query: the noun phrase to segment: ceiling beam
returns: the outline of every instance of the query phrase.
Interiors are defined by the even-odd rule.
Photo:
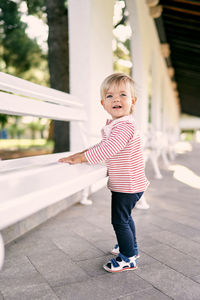
[[[195,31],[197,35],[198,34],[199,34],[200,29],[200,25],[198,23],[195,27],[187,24],[185,23],[175,23],[171,21],[164,19],[165,26],[166,28],[166,32],[168,29],[169,28],[165,25],[169,25],[173,27],[173,28],[175,27],[180,28],[184,30],[188,30],[188,32],[193,31]]]
[[[170,10],[182,12],[188,14],[194,15],[196,16],[200,16],[200,12],[186,9],[184,9],[177,7],[167,5],[163,4],[162,5],[165,9],[169,9]]]
[[[185,3],[186,4],[200,6],[200,3],[199,2],[184,0],[169,0],[172,2]]]
[[[175,38],[181,40],[194,41],[198,44],[200,44],[200,39],[198,42],[197,37],[197,36],[196,32],[192,31],[184,30],[183,29],[178,27],[178,28],[174,26],[169,26],[167,30],[167,34],[169,38]]]
[[[170,19],[175,19],[181,21],[179,22],[183,22],[184,18],[183,20],[183,17],[167,13],[168,12],[164,11],[163,12],[164,19],[166,17]],[[191,19],[187,17],[187,22],[198,24],[200,24],[200,21],[196,19]]]
[[[199,50],[196,46],[196,48],[192,48],[191,46],[187,45],[188,46],[176,43],[177,44],[175,44],[174,40],[172,45],[172,41],[169,40],[169,42],[171,46],[171,54],[173,57],[173,51],[176,51],[176,49],[186,51],[187,51],[189,56],[190,52],[192,56],[193,54],[196,55],[196,54],[199,55]]]
[[[196,50],[199,51],[200,54],[200,44],[196,43],[198,42],[194,43],[191,41],[186,41],[180,40],[177,38],[170,38],[169,36],[170,43],[173,43],[173,47],[179,46],[183,46],[184,49],[184,47],[188,48],[187,47],[190,49],[191,48]]]
[[[196,72],[191,71],[187,69],[185,70],[182,68],[178,69],[178,67],[175,71],[175,77],[178,78],[186,77],[190,79],[191,81],[191,79],[200,82],[200,74]]]

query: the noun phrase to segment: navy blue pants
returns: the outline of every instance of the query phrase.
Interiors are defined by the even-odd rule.
[[[120,252],[127,257],[130,257],[138,254],[138,248],[137,244],[136,235],[135,225],[131,215],[132,210],[137,202],[140,198],[144,192],[134,193],[128,193],[112,192],[111,217],[112,224],[116,235],[119,247]]]

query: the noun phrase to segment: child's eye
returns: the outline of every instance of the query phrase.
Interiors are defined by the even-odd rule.
[[[106,98],[112,98],[112,95],[106,95]]]
[[[123,97],[127,95],[124,93],[122,93],[121,96],[123,96]]]

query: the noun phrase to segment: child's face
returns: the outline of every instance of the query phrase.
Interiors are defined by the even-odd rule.
[[[137,98],[132,95],[130,85],[131,84],[122,82],[120,85],[114,84],[111,85],[107,91],[105,96],[103,100],[101,100],[101,103],[106,111],[111,115],[113,119],[115,119],[129,115],[131,111],[132,106],[133,107],[137,100]]]

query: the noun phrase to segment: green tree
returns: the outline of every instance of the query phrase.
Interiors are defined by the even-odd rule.
[[[31,72],[27,74],[27,70],[40,68],[42,60],[46,59],[40,48],[35,40],[31,40],[26,34],[26,29],[27,25],[21,21],[21,16],[18,7],[20,5],[10,0],[1,0],[0,5],[0,49],[1,53],[0,64],[0,70],[38,83],[36,79]],[[65,92],[69,92],[69,68],[68,45],[68,12],[66,2],[65,0],[53,1],[55,0],[22,0],[18,3],[26,1],[29,14],[36,15],[45,20],[47,15],[47,22],[49,27],[48,48],[49,46],[48,57],[48,62],[50,74],[50,83],[51,87]],[[53,126],[54,132],[53,136],[55,141],[54,152],[60,152],[69,150],[69,122],[54,121]]]
[[[30,14],[36,15],[40,17],[46,13],[47,15],[47,23],[49,27],[48,46],[48,62],[50,74],[50,86],[55,89],[65,92],[69,92],[69,61],[68,38],[68,11],[66,1],[64,0],[54,1],[56,0],[26,0],[28,8]],[[69,139],[69,122],[57,121],[53,121],[54,150],[54,152],[61,152],[70,150]]]
[[[42,52],[41,48],[38,46],[37,41],[29,38],[26,33],[27,24],[21,21],[21,14],[19,10],[19,4],[16,3],[10,0],[1,0],[0,3],[0,53],[0,71],[2,71],[28,80],[30,76],[34,82],[34,75],[29,73],[28,77],[27,72],[28,71],[33,68],[40,68],[41,62],[45,60],[45,56]],[[35,78],[37,82],[36,75],[35,77]]]
[[[47,55],[43,53],[36,40],[30,39],[26,33],[27,26],[28,25],[21,21],[21,13],[19,10],[19,3],[9,0],[1,0],[0,3],[0,71],[14,75],[33,82],[42,84],[47,85],[49,80],[47,64]],[[19,136],[23,133],[23,129],[18,127],[18,129],[16,128],[18,124],[12,124],[9,128],[12,136]],[[13,118],[14,122],[16,117],[5,115],[5,114],[0,116],[1,127],[6,125],[8,118]],[[42,82],[41,81],[41,77],[38,79],[38,69],[42,69],[44,76],[42,76]]]
[[[31,122],[26,126],[31,130],[32,138],[33,139],[37,138],[36,137],[36,134],[39,130],[40,132],[40,122],[38,121],[36,122]]]
[[[25,131],[24,127],[20,125],[20,121],[22,117],[20,116],[8,116],[6,115],[8,121],[8,125],[6,127],[7,130],[12,139],[15,138],[21,138],[21,136],[24,132]]]
[[[121,26],[126,27],[128,26],[128,12],[126,8],[126,4],[124,0],[117,0],[115,4],[118,5],[120,2],[121,12],[119,19],[113,24],[114,29],[115,47],[113,52],[114,60],[114,70],[119,72],[123,72],[128,74],[131,75],[131,63],[129,67],[128,64],[131,60],[130,40],[130,38],[127,38],[124,42],[115,35],[115,29],[116,29]],[[123,64],[121,63],[119,62],[123,62]]]
[[[60,90],[64,92],[69,92],[69,58],[68,35],[68,11],[65,5],[65,0],[56,1],[52,0],[46,0],[47,6],[47,16],[49,29],[48,44],[49,51],[48,56],[50,75],[50,79],[51,87]],[[69,130],[70,123],[61,121],[54,121],[53,127],[54,129],[54,142],[55,140],[54,152],[58,152],[69,151],[70,147],[69,140]]]
[[[5,126],[8,121],[8,115],[2,114],[0,114],[0,128],[1,130],[4,129]]]

